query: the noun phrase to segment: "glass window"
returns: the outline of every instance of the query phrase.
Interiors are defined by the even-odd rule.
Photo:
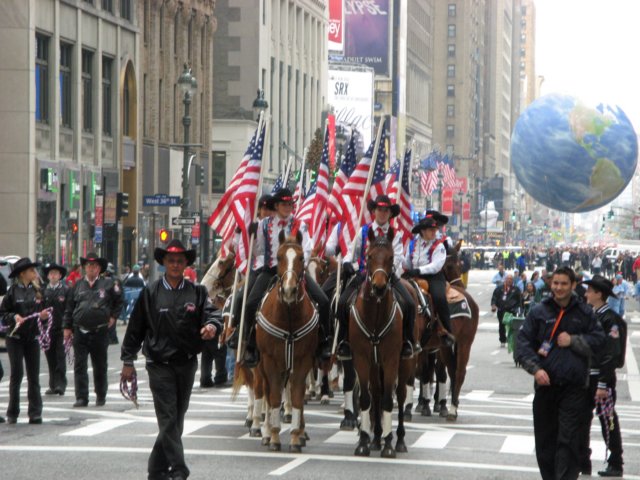
[[[113,0],[102,0],[102,9],[111,13],[113,13]]]
[[[120,0],[120,16],[125,19],[130,21],[131,19],[131,0]]]
[[[449,44],[448,47],[448,57],[455,57],[456,52],[456,48],[455,44]]]
[[[455,135],[455,126],[453,125],[447,125],[446,128],[446,134],[447,138],[453,138]]]
[[[112,68],[113,60],[107,57],[103,57],[102,62],[102,85],[103,93],[102,91],[103,100],[102,105],[103,109],[102,116],[102,130],[104,135],[108,136],[112,136]]]
[[[83,131],[88,132],[92,132],[92,67],[93,53],[84,49],[82,52],[82,100],[83,122]]]
[[[455,17],[456,15],[456,4],[448,4],[448,16],[451,17]]]
[[[447,117],[454,117],[455,115],[455,105],[451,104],[449,105],[447,105]]]
[[[35,77],[36,86],[35,90],[36,100],[36,121],[44,123],[47,123],[49,119],[48,114],[48,109],[49,95],[48,88],[49,84],[48,71],[49,49],[49,37],[40,34],[36,34],[36,54]]]
[[[448,37],[451,38],[455,38],[456,36],[456,25],[448,25]]]
[[[73,45],[61,43],[60,48],[60,104],[60,115],[61,125],[68,128],[71,128],[72,119],[71,96],[71,78],[72,56]]]
[[[226,177],[226,151],[212,151],[212,167],[210,171],[211,173],[211,193],[225,193]]]
[[[123,102],[122,106],[123,110],[122,119],[122,134],[125,136],[130,136],[131,130],[131,126],[130,122],[131,112],[130,114],[131,103],[129,85],[129,76],[127,73],[123,86]]]
[[[447,77],[451,78],[455,77],[455,65],[448,65],[447,68]]]
[[[455,95],[455,86],[453,85],[447,85],[447,96],[450,97],[454,97]]]

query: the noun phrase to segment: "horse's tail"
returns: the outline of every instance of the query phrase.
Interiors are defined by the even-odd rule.
[[[231,399],[235,401],[240,390],[244,385],[253,386],[253,374],[250,369],[246,367],[242,364],[236,364],[234,371],[234,378],[232,386]]]

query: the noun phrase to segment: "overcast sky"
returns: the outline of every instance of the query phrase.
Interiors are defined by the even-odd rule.
[[[535,0],[536,10],[536,73],[545,77],[540,94],[557,93],[569,93],[588,103],[606,102],[619,105],[631,120],[637,133],[640,129],[640,1],[634,0]]]

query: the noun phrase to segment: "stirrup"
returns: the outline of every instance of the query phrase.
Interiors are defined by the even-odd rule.
[[[408,340],[404,340],[403,343],[401,353],[401,358],[405,359],[409,359],[413,357],[414,356],[414,352],[412,344]]]
[[[350,346],[348,340],[344,340],[340,342],[337,348],[336,355],[338,360],[344,361],[345,360],[352,360],[352,354]]]

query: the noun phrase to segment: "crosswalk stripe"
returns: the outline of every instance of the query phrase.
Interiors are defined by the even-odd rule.
[[[472,390],[472,391],[465,395],[464,398],[468,400],[488,400],[494,392],[495,391],[489,390]]]
[[[61,434],[61,436],[94,436],[134,422],[134,420],[125,420],[109,419],[93,423],[83,427],[66,432]]]
[[[500,450],[500,453],[523,454],[533,454],[535,451],[535,440],[533,436],[515,435],[507,435]]]
[[[339,431],[333,435],[325,440],[324,443],[336,444],[351,445],[355,445],[358,439],[357,435],[357,431]]]
[[[455,432],[445,430],[430,431],[423,433],[412,446],[413,448],[436,449],[444,449],[455,434]]]

